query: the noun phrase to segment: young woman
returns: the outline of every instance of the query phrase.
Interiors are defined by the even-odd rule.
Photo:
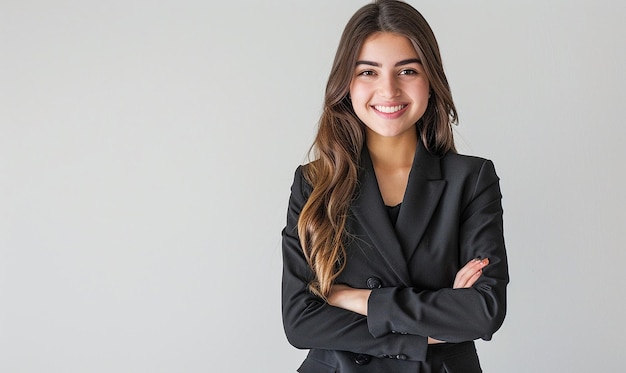
[[[456,154],[451,126],[458,118],[433,32],[419,12],[401,1],[379,0],[358,10],[344,30],[327,85],[325,104],[314,146],[315,160],[296,170],[288,209],[287,224],[283,232],[283,318],[287,339],[296,347],[311,350],[298,371],[302,373],[349,372],[481,372],[473,340],[480,338],[488,340],[504,321],[508,272],[504,242],[499,180],[490,160]]]

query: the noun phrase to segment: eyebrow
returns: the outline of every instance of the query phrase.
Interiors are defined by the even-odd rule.
[[[400,61],[395,64],[395,67],[406,65],[413,63],[416,63],[421,64],[421,60],[417,58],[410,58],[412,59],[408,59]],[[355,65],[366,65],[378,67],[381,67],[381,64],[376,62],[363,60],[359,60],[361,61],[357,61]]]

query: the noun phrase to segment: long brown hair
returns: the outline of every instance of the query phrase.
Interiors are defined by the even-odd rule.
[[[312,292],[323,298],[329,295],[333,283],[345,266],[346,255],[345,246],[346,234],[345,230],[349,206],[356,191],[360,156],[365,140],[364,126],[355,113],[349,98],[349,89],[358,56],[366,38],[376,32],[389,32],[407,37],[412,43],[421,61],[430,84],[431,94],[426,111],[417,124],[420,139],[428,151],[441,156],[450,151],[455,151],[452,129],[451,125],[457,122],[457,115],[447,79],[444,72],[437,42],[431,28],[419,12],[404,2],[392,0],[379,0],[358,10],[349,21],[341,37],[326,88],[323,114],[320,119],[318,131],[312,147],[312,156],[317,159],[304,168],[304,176],[312,187],[312,192],[302,210],[298,222],[298,232],[305,256],[315,275],[309,287]]]

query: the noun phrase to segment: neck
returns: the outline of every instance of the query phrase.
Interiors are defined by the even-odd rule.
[[[417,133],[414,131],[408,131],[401,136],[391,137],[384,137],[369,133],[366,136],[366,144],[373,163],[376,168],[380,168],[393,169],[411,167],[415,154],[418,142]]]

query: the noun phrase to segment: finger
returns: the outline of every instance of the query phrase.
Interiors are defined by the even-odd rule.
[[[459,279],[471,277],[473,274],[483,266],[483,263],[481,259],[474,259],[470,261],[463,267],[458,271],[457,276]]]
[[[478,257],[468,262],[462,269],[463,270],[468,270],[472,272],[472,273],[477,269],[483,268],[485,266],[489,263],[489,259],[487,258],[482,258]]]
[[[468,275],[458,279],[458,281],[455,281],[454,288],[468,288],[472,286],[482,274],[482,269],[478,269],[472,273]]]
[[[472,286],[480,276],[482,274],[482,270],[490,261],[486,258],[484,259],[475,259],[469,262],[457,273],[453,287],[456,288],[466,288]]]
[[[464,287],[467,288],[468,288],[474,285],[478,279],[482,276],[482,270],[478,270],[474,275],[469,278]]]

